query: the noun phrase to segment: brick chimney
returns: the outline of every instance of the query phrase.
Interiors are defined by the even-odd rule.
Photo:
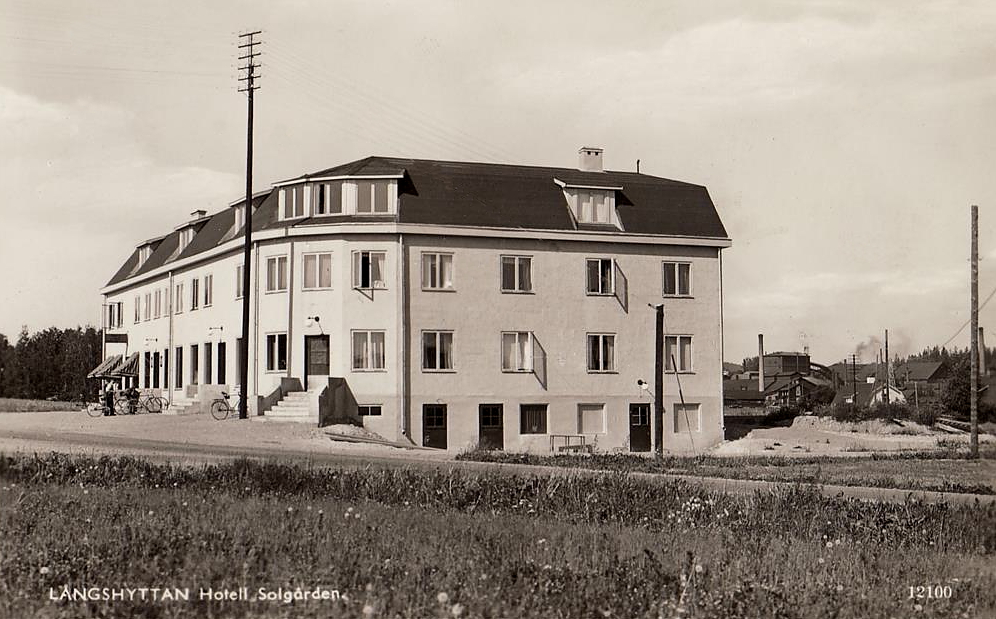
[[[764,360],[763,334],[758,334],[758,390],[763,393],[765,389]]]
[[[579,170],[587,172],[603,172],[603,166],[602,157],[603,149],[595,147],[582,147],[579,151]]]

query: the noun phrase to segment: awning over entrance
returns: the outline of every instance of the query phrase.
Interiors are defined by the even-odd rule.
[[[87,378],[101,378],[111,376],[111,372],[119,365],[122,359],[122,355],[118,354],[109,356],[106,358],[95,368],[87,375]]]
[[[130,355],[116,368],[110,374],[115,377],[138,376],[139,372],[139,352],[135,352]]]

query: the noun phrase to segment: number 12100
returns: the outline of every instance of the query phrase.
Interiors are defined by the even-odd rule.
[[[947,599],[951,598],[953,594],[953,590],[951,586],[935,585],[929,586],[909,586],[909,599]]]

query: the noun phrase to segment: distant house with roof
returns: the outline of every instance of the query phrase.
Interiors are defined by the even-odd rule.
[[[795,406],[810,400],[812,395],[818,390],[822,388],[832,389],[833,385],[831,381],[807,375],[796,375],[792,376],[780,376],[767,386],[764,393],[766,407]]]
[[[886,386],[885,382],[866,382],[857,383],[852,387],[846,387],[838,391],[832,403],[833,406],[854,404],[860,407],[868,407],[883,403],[885,398]],[[890,384],[888,390],[890,403],[906,403],[907,399],[902,390]]]

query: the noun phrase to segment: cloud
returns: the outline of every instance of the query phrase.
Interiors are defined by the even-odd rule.
[[[127,257],[139,240],[167,232],[197,208],[218,210],[239,194],[240,177],[199,167],[167,165],[156,161],[135,138],[136,115],[115,106],[86,100],[63,103],[48,102],[0,86],[0,138],[6,154],[0,170],[0,185],[6,190],[2,208],[6,229],[0,248],[0,263],[5,265],[0,282],[8,297],[0,310],[0,333],[15,334],[23,322],[33,329],[98,319],[99,305],[98,290]]]

